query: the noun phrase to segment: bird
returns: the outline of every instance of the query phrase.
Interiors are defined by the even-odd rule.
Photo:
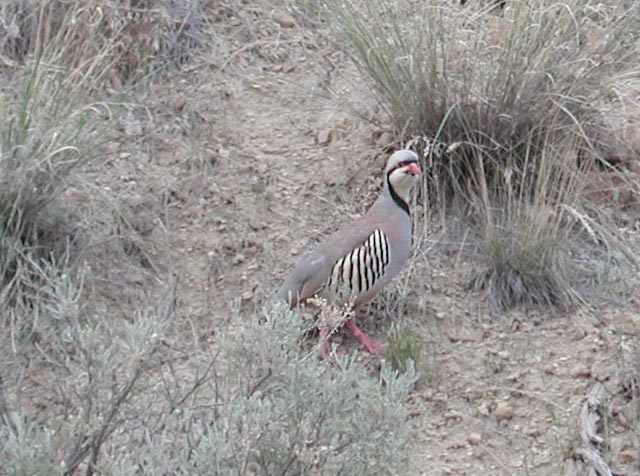
[[[285,300],[292,309],[311,298],[322,297],[330,304],[345,305],[353,310],[375,297],[378,292],[402,270],[410,254],[412,246],[412,225],[409,206],[410,194],[421,173],[418,156],[413,150],[401,149],[390,155],[384,169],[382,189],[376,201],[362,216],[344,225],[320,242],[318,246],[303,255],[291,273],[285,278],[276,295],[281,300]],[[367,351],[375,355],[382,353],[382,345],[372,340],[355,322],[354,316],[345,321],[345,326]],[[320,355],[327,355],[329,328],[320,324]]]

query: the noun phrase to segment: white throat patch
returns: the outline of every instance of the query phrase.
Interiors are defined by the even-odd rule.
[[[393,189],[394,192],[406,203],[408,203],[411,190],[417,180],[417,176],[405,173],[405,168],[400,168],[391,172],[389,176],[389,184]]]

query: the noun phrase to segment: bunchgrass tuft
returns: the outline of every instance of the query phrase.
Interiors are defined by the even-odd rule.
[[[486,269],[475,277],[488,289],[495,307],[501,309],[520,304],[574,303],[578,294],[571,279],[570,240],[581,235],[580,228],[567,209],[583,211],[579,198],[585,175],[596,165],[608,168],[612,147],[623,151],[625,146],[605,117],[617,99],[612,93],[615,77],[638,78],[636,65],[640,58],[636,44],[640,31],[640,7],[585,0],[562,2],[505,1],[500,8],[484,2],[468,2],[463,6],[445,0],[424,3],[383,1],[358,4],[329,0],[326,5],[339,30],[347,52],[371,84],[380,104],[387,110],[401,141],[422,135],[445,143],[442,154],[425,154],[423,198],[426,211],[435,207],[444,213],[463,213],[479,233],[479,245]],[[613,247],[617,239],[607,238]]]
[[[62,205],[73,202],[65,195],[70,187],[83,188],[79,183],[82,179],[76,169],[99,165],[98,158],[106,153],[103,145],[121,135],[118,119],[121,114],[123,93],[131,89],[162,62],[169,64],[184,52],[178,51],[184,34],[194,34],[195,24],[201,20],[196,2],[188,2],[189,14],[180,21],[167,22],[165,17],[172,11],[169,2],[144,10],[144,1],[135,9],[126,2],[104,1],[91,4],[79,0],[67,2],[9,2],[0,12],[4,25],[0,31],[3,38],[4,53],[11,66],[0,74],[4,87],[0,95],[1,122],[0,127],[0,274],[0,286],[9,283],[21,265],[21,256],[39,257],[44,260],[61,255],[77,239],[73,211]]]
[[[384,354],[385,357],[390,363],[393,368],[402,373],[410,371],[419,363],[422,349],[421,344],[408,327],[394,324],[391,329],[389,339]]]
[[[0,107],[3,113],[0,128],[0,217],[0,283],[5,284],[16,272],[22,254],[48,256],[52,253],[60,254],[73,237],[56,205],[73,180],[73,172],[78,165],[92,160],[104,138],[105,125],[110,114],[109,107],[102,100],[106,77],[113,67],[115,42],[99,41],[81,28],[88,25],[90,18],[84,18],[86,24],[82,24],[82,11],[70,10],[61,18],[56,34],[45,35],[45,13],[52,13],[42,5],[32,13],[41,21],[37,30],[44,32],[33,39],[33,50],[25,66],[12,77],[8,74],[2,77],[15,92],[6,91],[0,98]]]

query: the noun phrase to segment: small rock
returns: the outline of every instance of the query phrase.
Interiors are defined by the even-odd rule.
[[[245,301],[251,300],[253,297],[253,292],[251,291],[246,291],[241,295],[241,299]]]
[[[490,415],[490,411],[488,403],[485,401],[480,404],[477,409],[479,415],[486,417]]]
[[[275,22],[279,25],[284,28],[291,28],[295,26],[295,21],[293,17],[285,13],[276,11],[274,12],[272,17]]]
[[[556,372],[557,371],[556,366],[550,363],[544,366],[544,372],[549,375],[554,375]]]
[[[477,433],[470,433],[467,438],[467,441],[472,445],[477,445],[482,441],[482,437],[481,434]]]
[[[383,132],[376,140],[376,144],[379,146],[384,147],[389,145],[394,142],[394,135],[388,132]]]
[[[535,427],[530,427],[532,428],[525,428],[524,433],[526,435],[531,437],[535,437],[540,436],[541,432],[539,428]]]
[[[244,254],[240,253],[238,253],[233,257],[232,262],[235,266],[236,265],[240,264],[246,261],[246,258]]]
[[[623,450],[618,454],[618,459],[619,457],[620,461],[626,462],[630,462],[638,460],[640,458],[639,451],[634,448],[630,447]]]
[[[461,413],[455,410],[448,410],[443,416],[443,417],[445,420],[449,420],[458,419],[462,417]]]
[[[475,401],[480,400],[485,396],[484,392],[472,389],[465,389],[464,397],[467,401],[471,402]]]
[[[287,61],[283,64],[282,65],[281,72],[286,74],[292,72],[296,67],[297,66],[295,62],[291,61]]]
[[[481,448],[475,447],[472,450],[472,457],[476,459],[482,459],[484,456],[484,452]]]
[[[171,107],[176,111],[182,111],[184,108],[186,104],[186,99],[182,97],[178,97],[173,99],[171,103]]]
[[[249,226],[252,230],[257,231],[264,229],[266,227],[265,223],[260,220],[256,217],[250,217],[248,221]]]
[[[435,318],[439,320],[444,320],[445,316],[445,313],[441,311],[439,311],[435,313]]]
[[[514,416],[514,411],[512,407],[506,402],[499,402],[494,410],[493,414],[498,421],[510,419]]]
[[[331,130],[329,129],[323,129],[319,131],[318,131],[316,135],[316,139],[318,144],[321,145],[328,145],[331,141],[332,137]]]
[[[591,369],[585,365],[581,363],[579,363],[570,369],[569,374],[570,376],[574,378],[589,377],[591,376]]]
[[[575,328],[572,335],[570,340],[577,341],[581,340],[586,337],[587,333],[584,328]]]
[[[513,382],[518,382],[522,380],[524,375],[524,372],[519,372],[519,371],[511,374],[506,377],[505,378],[506,381]],[[515,393],[519,395],[519,392],[513,392]]]
[[[618,434],[622,434],[626,433],[627,429],[624,425],[620,424],[613,424],[611,428],[612,432]]]

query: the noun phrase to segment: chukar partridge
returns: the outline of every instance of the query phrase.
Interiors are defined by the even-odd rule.
[[[316,296],[324,297],[332,304],[350,304],[354,309],[373,298],[383,286],[401,271],[410,253],[412,241],[411,232],[411,221],[408,203],[410,193],[420,173],[417,154],[410,150],[399,150],[391,155],[384,170],[383,188],[377,200],[365,214],[326,238],[312,251],[303,256],[291,274],[285,279],[278,292],[278,297],[288,300],[290,307],[294,307],[309,298]],[[372,340],[350,319],[344,324],[369,352],[379,354],[383,346]],[[328,329],[320,326],[321,351],[324,356],[327,349]]]

